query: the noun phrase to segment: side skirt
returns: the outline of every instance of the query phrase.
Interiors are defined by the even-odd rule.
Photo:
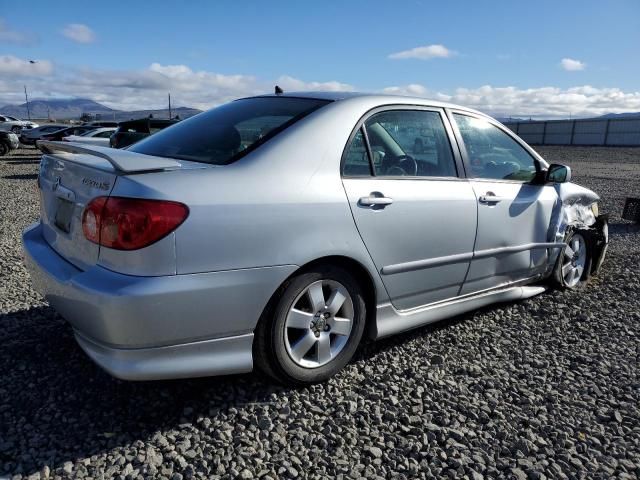
[[[458,315],[495,303],[525,299],[540,294],[547,290],[546,286],[509,285],[505,287],[495,289],[451,300],[409,310],[402,311],[395,309],[391,303],[377,305],[376,333],[375,338],[379,339]]]

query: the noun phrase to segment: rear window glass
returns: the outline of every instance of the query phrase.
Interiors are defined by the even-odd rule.
[[[240,158],[300,119],[329,102],[325,100],[281,97],[258,97],[238,100],[221,106],[182,121],[147,138],[130,147],[130,151],[150,155],[195,161],[220,165],[228,164]]]

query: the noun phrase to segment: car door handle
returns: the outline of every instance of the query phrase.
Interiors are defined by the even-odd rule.
[[[481,195],[478,199],[479,202],[485,204],[497,203],[508,199],[504,197],[499,197],[492,194],[487,194],[485,195]]]
[[[358,203],[362,206],[376,207],[377,206],[383,207],[389,205],[393,203],[393,199],[388,197],[380,196],[368,195],[370,196],[362,197],[360,198]]]

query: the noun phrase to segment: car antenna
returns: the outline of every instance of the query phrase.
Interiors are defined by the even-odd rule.
[[[277,84],[275,87],[275,93],[276,95],[280,95],[284,93],[284,90],[280,87]]]

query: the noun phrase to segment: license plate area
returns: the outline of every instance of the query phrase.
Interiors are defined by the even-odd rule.
[[[57,206],[54,221],[55,226],[64,232],[69,234],[70,229],[73,211],[74,207],[74,203],[66,199],[58,198],[57,201]]]

